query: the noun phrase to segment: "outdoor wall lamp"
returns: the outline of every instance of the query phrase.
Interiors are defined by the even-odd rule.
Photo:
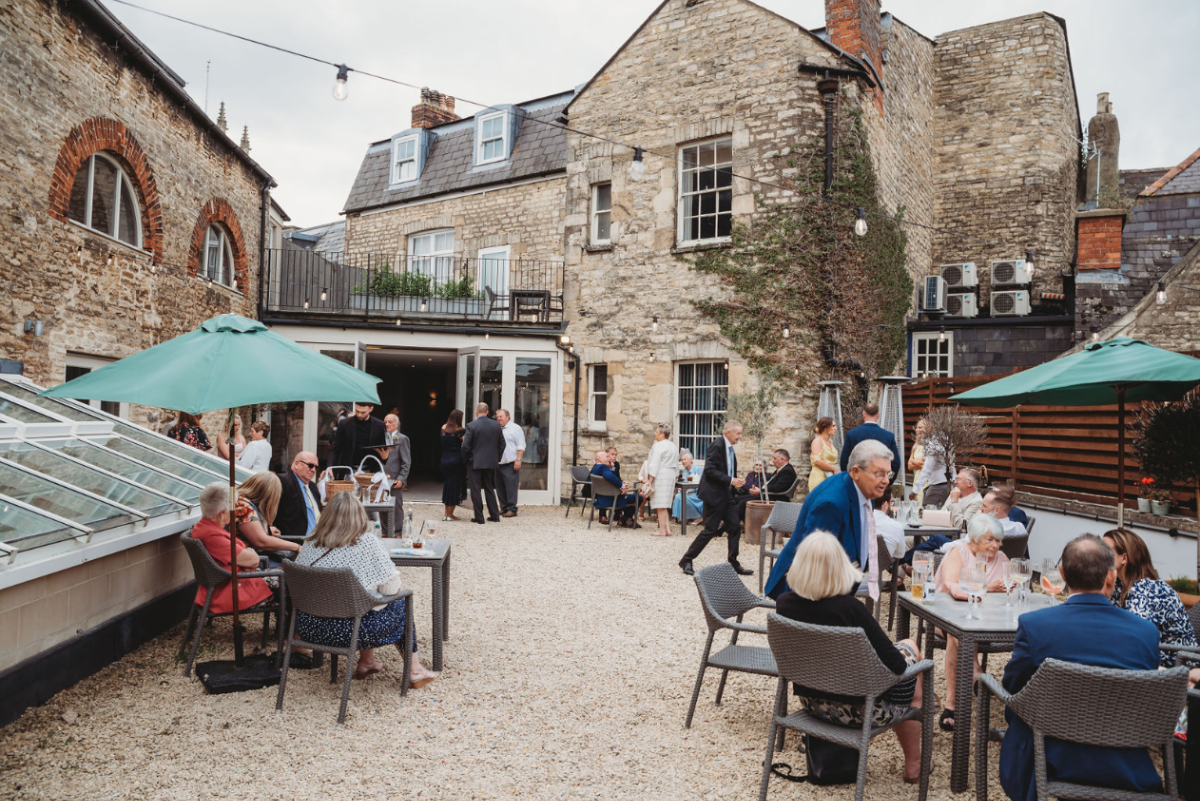
[[[560,336],[560,342],[565,345],[569,345],[571,343],[571,339],[569,335],[564,334]]]
[[[24,333],[28,334],[31,333],[36,337],[42,336],[44,327],[44,322],[40,320],[26,319],[24,321]]]

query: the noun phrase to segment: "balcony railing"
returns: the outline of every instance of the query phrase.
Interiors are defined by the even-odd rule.
[[[302,317],[354,318],[391,323],[402,317],[417,322],[446,323],[468,321],[500,324],[557,325],[563,318],[563,262],[525,259],[469,258],[463,256],[321,252],[290,248],[268,250],[265,303],[268,314]]]

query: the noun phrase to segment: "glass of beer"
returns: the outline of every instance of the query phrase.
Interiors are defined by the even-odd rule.
[[[428,521],[423,521],[418,532],[414,538],[412,545],[414,549],[422,549],[424,545],[424,538],[423,534],[427,525],[433,525]],[[432,535],[433,531],[431,527],[430,534]]]
[[[930,562],[914,562],[914,567],[911,584],[911,596],[915,599],[922,599],[924,596],[924,588],[929,576]]]

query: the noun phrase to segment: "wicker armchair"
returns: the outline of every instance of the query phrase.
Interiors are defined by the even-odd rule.
[[[601,475],[589,474],[592,493],[592,511],[588,519],[588,526],[589,530],[596,511],[596,500],[601,497],[609,497],[613,499],[612,506],[608,508],[608,528],[610,532],[616,516],[618,502],[623,494],[620,487],[615,486]]]
[[[684,726],[690,728],[705,672],[709,667],[722,670],[715,703],[720,704],[729,670],[771,676],[777,675],[775,661],[769,648],[738,645],[738,636],[742,631],[760,634],[767,633],[764,627],[745,624],[741,621],[746,612],[758,607],[775,608],[775,602],[755,595],[746,588],[730,563],[722,562],[698,571],[694,577],[699,593],[706,622],[709,629]],[[722,628],[733,631],[730,644],[715,654],[711,653],[716,632]]]
[[[759,544],[759,559],[758,563],[759,585],[759,593],[763,591],[765,579],[764,566],[766,558],[770,558],[773,566],[783,547],[776,547],[776,535],[783,533],[790,535],[794,530],[802,504],[777,501],[774,506],[768,519],[762,526]],[[770,536],[770,543],[766,542]]]
[[[338,720],[339,725],[344,723],[362,619],[374,606],[403,598],[405,602],[405,632],[400,644],[403,663],[403,677],[401,683],[401,695],[406,697],[409,685],[412,653],[414,641],[412,590],[408,589],[379,600],[368,593],[350,568],[333,569],[299,565],[293,562],[284,562],[283,569],[291,594],[294,610],[315,617],[353,620],[352,635],[347,648],[307,642],[295,637],[296,615],[291,617],[276,705],[277,713],[282,711],[292,647],[297,646],[331,654],[330,683],[337,683],[338,656],[345,656],[347,661]]]
[[[862,629],[821,626],[801,623],[770,613],[767,625],[768,640],[778,666],[778,679],[775,702],[767,739],[767,747],[760,789],[760,801],[766,800],[773,759],[782,727],[858,750],[859,754],[855,800],[863,801],[870,740],[907,720],[920,720],[922,725],[921,768],[918,799],[924,801],[928,792],[932,747],[935,705],[932,660],[921,660],[897,676],[881,662]],[[812,715],[802,707],[789,715],[787,711],[787,699],[793,682],[821,692],[865,698],[864,724],[859,729],[827,722]],[[896,683],[923,674],[923,702],[921,707],[909,709],[887,726],[875,727],[872,722],[876,700]]]
[[[1103,668],[1047,659],[1019,692],[1010,695],[996,678],[986,673],[979,677],[979,708],[975,716],[976,796],[979,801],[987,800],[989,695],[994,695],[1032,728],[1034,740],[1034,771],[1039,801],[1052,797],[1094,801],[1130,801],[1134,799],[1175,800],[1178,790],[1172,747],[1174,728],[1188,695],[1187,668],[1143,671]],[[1121,748],[1162,748],[1166,793],[1144,793],[1048,780],[1044,738],[1048,737],[1085,745]]]
[[[582,465],[575,465],[570,468],[571,482],[572,480],[571,492],[567,506],[565,517],[569,517],[571,507],[575,501],[578,488],[582,486],[591,487],[591,477],[588,466]],[[589,500],[593,500],[590,496],[581,496],[581,518]]]
[[[1191,646],[1168,644],[1160,643],[1160,651],[1171,652],[1177,652],[1186,651],[1191,653],[1185,655],[1190,658],[1189,664],[1200,664],[1200,646]],[[1193,630],[1196,634],[1198,642],[1200,639],[1200,603],[1190,608],[1187,613]]]
[[[1017,559],[1024,558],[1028,546],[1029,536],[1027,532],[1024,536],[1005,537],[1001,544],[1000,551],[1006,555],[1009,559]]]
[[[193,603],[178,654],[181,660],[191,639],[192,643],[184,672],[184,676],[190,676],[204,627],[210,618],[230,616],[233,612],[213,613],[210,609],[214,589],[231,581],[231,572],[219,566],[202,542],[185,535],[180,538],[193,567],[197,585],[208,589],[203,605]],[[238,569],[239,579],[268,577],[273,576],[280,577],[280,588],[277,592],[275,602],[267,606],[255,608],[251,614],[263,613],[263,622],[261,647],[266,648],[271,613],[276,613],[276,632],[279,652],[283,650],[283,628],[280,611],[286,604],[286,586],[279,569],[250,571]]]

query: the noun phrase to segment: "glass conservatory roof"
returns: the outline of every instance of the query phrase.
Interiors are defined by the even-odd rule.
[[[78,401],[38,397],[41,388],[20,377],[0,375],[0,567],[20,552],[73,539],[88,541],[97,533],[129,529],[159,521],[182,520],[195,513],[201,489],[209,483],[228,480],[228,463]],[[236,473],[239,482],[251,475],[239,466]]]

